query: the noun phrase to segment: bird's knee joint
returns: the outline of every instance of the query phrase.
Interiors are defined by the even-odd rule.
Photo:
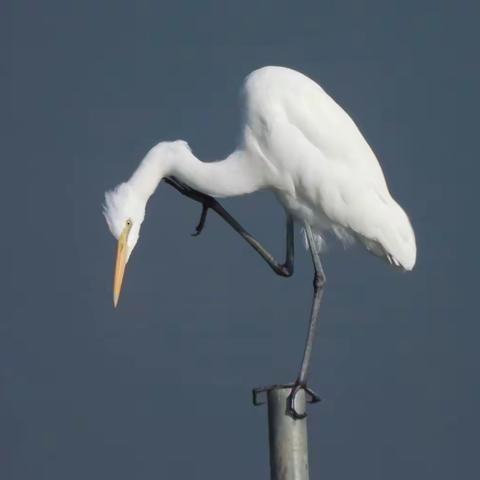
[[[281,267],[280,274],[285,277],[287,277],[287,278],[292,276],[294,272],[294,270],[293,266],[287,265],[282,265]]]
[[[317,274],[314,276],[313,285],[313,286],[316,291],[323,288],[324,287],[326,283],[326,279],[324,276]]]

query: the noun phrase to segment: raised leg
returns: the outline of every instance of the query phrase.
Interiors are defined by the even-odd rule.
[[[278,263],[270,253],[250,234],[222,207],[218,201],[212,197],[192,189],[172,176],[164,180],[182,194],[202,204],[202,213],[194,235],[200,234],[203,230],[209,209],[213,210],[222,218],[249,243],[278,275],[289,277],[293,274],[294,244],[293,219],[287,215],[286,241],[286,258],[283,264]],[[306,386],[307,376],[319,313],[319,310],[326,278],[321,263],[317,246],[310,227],[306,226],[306,232],[315,272],[314,281],[314,294],[309,326],[301,367],[296,381],[292,384],[279,386],[293,388],[288,397],[286,409],[288,414],[295,419],[305,418],[306,413],[297,411],[295,405],[295,398],[300,390],[304,390],[308,399],[308,403],[314,403],[320,400],[318,396]],[[278,386],[274,385],[270,387],[253,389],[253,401],[255,405],[261,404],[257,399],[259,394]]]
[[[303,389],[311,395],[312,401],[319,401],[319,398],[307,388],[307,378],[313,345],[315,337],[315,332],[319,316],[319,311],[324,289],[326,278],[321,263],[317,245],[314,238],[310,226],[305,227],[310,251],[315,270],[313,284],[314,292],[310,320],[305,346],[303,358],[297,379],[294,384],[290,394],[287,400],[287,413],[291,415],[294,419],[304,418],[307,414],[297,412],[295,408],[295,398],[298,392]]]
[[[204,228],[207,214],[209,209],[213,210],[222,218],[248,243],[252,246],[267,263],[275,273],[281,276],[288,277],[293,274],[294,252],[294,238],[293,219],[287,215],[286,228],[286,255],[285,262],[281,264],[248,232],[227,212],[215,198],[198,191],[192,189],[174,177],[169,177],[164,180],[182,194],[202,204],[202,211],[200,220],[193,235],[195,236],[200,234]]]

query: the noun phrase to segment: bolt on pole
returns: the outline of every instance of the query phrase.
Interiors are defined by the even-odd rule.
[[[274,386],[253,390],[253,397],[254,405],[262,405],[258,400],[259,393],[266,393],[267,398],[269,433],[270,457],[271,480],[309,480],[307,422],[307,417],[296,419],[287,414],[287,399],[292,387],[287,385],[274,385]],[[298,392],[295,400],[297,411],[302,412],[306,411],[306,396],[304,390]]]

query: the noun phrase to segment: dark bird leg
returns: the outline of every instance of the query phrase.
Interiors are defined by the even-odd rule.
[[[202,212],[194,236],[200,235],[204,227],[209,208],[221,217],[251,245],[278,275],[288,277],[293,274],[294,252],[294,242],[293,219],[287,215],[286,242],[286,258],[283,264],[278,263],[270,253],[225,210],[217,200],[210,196],[192,189],[172,176],[164,180],[182,194],[202,204]],[[298,412],[295,408],[295,397],[301,389],[308,395],[307,400],[311,404],[320,401],[319,397],[311,390],[306,385],[308,369],[315,335],[315,331],[325,282],[325,277],[317,247],[310,227],[306,226],[305,228],[315,270],[314,283],[314,295],[309,326],[302,363],[297,379],[293,384],[285,385],[274,385],[270,387],[258,388],[253,390],[253,401],[256,406],[261,404],[257,399],[259,394],[274,388],[283,388],[287,387],[292,389],[287,400],[286,412],[295,419],[300,419],[306,416],[306,412]]]
[[[222,218],[248,243],[252,246],[268,264],[277,275],[288,277],[293,274],[294,252],[294,242],[293,219],[287,215],[286,242],[286,256],[285,261],[282,265],[248,232],[227,212],[215,198],[195,190],[189,187],[174,177],[169,177],[164,180],[182,194],[202,204],[202,211],[200,220],[193,235],[196,236],[200,234],[204,228],[208,210],[212,210]]]
[[[297,412],[295,408],[295,398],[298,392],[303,389],[309,394],[311,398],[310,402],[312,403],[320,400],[317,395],[307,388],[306,383],[313,345],[315,337],[315,332],[319,316],[319,311],[325,285],[326,279],[323,268],[321,263],[317,245],[314,238],[310,226],[305,227],[308,242],[314,266],[314,279],[313,283],[314,293],[309,326],[305,346],[303,358],[298,376],[287,400],[287,413],[291,415],[294,419],[304,418],[307,414]]]

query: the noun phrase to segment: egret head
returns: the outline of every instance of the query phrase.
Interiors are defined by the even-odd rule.
[[[113,190],[105,193],[105,200],[103,212],[108,225],[111,232],[118,242],[115,265],[113,292],[114,300],[114,307],[118,303],[125,267],[132,252],[138,240],[141,225],[144,219],[145,211],[145,203],[134,189],[127,183],[122,183]]]

